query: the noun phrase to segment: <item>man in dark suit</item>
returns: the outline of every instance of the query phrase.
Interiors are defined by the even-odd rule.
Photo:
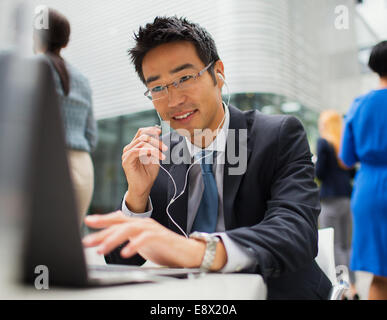
[[[266,281],[269,299],[327,299],[331,286],[330,282],[314,261],[317,251],[317,218],[320,211],[318,189],[314,182],[314,169],[305,132],[300,122],[294,117],[265,115],[257,111],[243,112],[222,102],[221,90],[225,82],[224,67],[217,53],[215,44],[208,32],[198,25],[175,17],[160,18],[140,29],[135,38],[137,44],[130,52],[138,74],[148,89],[145,93],[152,101],[160,116],[175,130],[159,139],[160,129],[156,127],[140,128],[132,141],[123,149],[122,162],[128,184],[128,190],[124,197],[121,210],[112,214],[88,216],[84,222],[92,228],[106,228],[83,239],[85,246],[99,246],[98,252],[105,255],[107,263],[141,264],[147,259],[159,264],[174,267],[199,267],[212,271],[260,273]]]

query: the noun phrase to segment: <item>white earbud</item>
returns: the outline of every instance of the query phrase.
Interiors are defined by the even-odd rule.
[[[221,80],[225,81],[225,80],[221,73],[219,72],[218,71],[218,75]]]

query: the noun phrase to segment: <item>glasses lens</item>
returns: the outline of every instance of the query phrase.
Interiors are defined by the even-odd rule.
[[[186,89],[190,87],[194,84],[195,84],[196,76],[194,75],[186,75],[179,78],[169,85],[173,85],[176,89]],[[151,100],[153,101],[165,98],[168,94],[168,91],[167,86],[156,86],[148,91],[145,95]]]
[[[193,75],[188,75],[181,77],[177,82],[176,80],[177,86],[177,87],[181,89],[185,89],[188,88],[194,84],[195,80]]]
[[[151,90],[151,99],[153,100],[157,100],[162,98],[166,96],[166,91],[165,89],[161,91],[153,92]]]

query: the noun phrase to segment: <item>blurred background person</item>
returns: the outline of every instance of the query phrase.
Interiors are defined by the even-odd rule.
[[[371,69],[379,75],[380,81],[379,88],[357,98],[353,103],[345,118],[345,125],[340,157],[347,166],[351,166],[360,161],[360,168],[356,176],[351,205],[354,219],[353,236],[353,252],[351,260],[351,269],[373,273],[373,279],[370,286],[369,299],[387,299],[387,41],[383,41],[375,46],[372,50],[368,64]]]
[[[320,137],[318,138],[317,145],[316,175],[320,182],[321,212],[319,218],[319,228],[325,228],[330,227],[334,228],[334,247],[335,261],[336,265],[343,265],[349,268],[349,264],[351,252],[351,240],[352,220],[350,208],[350,199],[352,191],[351,181],[355,173],[355,169],[349,170],[338,157],[340,147],[342,132],[342,117],[336,110],[325,110],[320,115],[318,124]],[[355,273],[349,270],[349,278],[351,287],[350,294],[350,299],[359,299],[355,286]]]
[[[50,8],[48,10],[49,25],[48,29],[38,29],[34,28],[33,37],[33,49],[36,54],[40,53],[46,56],[52,68],[54,76],[56,88],[60,102],[68,152],[69,164],[78,205],[79,215],[79,220],[81,224],[91,202],[94,187],[94,170],[92,160],[90,154],[96,147],[97,143],[97,125],[93,115],[92,94],[88,79],[79,71],[61,57],[61,50],[66,47],[69,41],[70,33],[70,24],[66,17],[57,11]]]

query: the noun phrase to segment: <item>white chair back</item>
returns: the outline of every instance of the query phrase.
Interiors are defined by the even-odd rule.
[[[315,259],[317,263],[322,270],[327,276],[330,280],[334,286],[338,283],[336,275],[336,270],[334,254],[334,228],[324,228],[318,230],[318,254]]]

